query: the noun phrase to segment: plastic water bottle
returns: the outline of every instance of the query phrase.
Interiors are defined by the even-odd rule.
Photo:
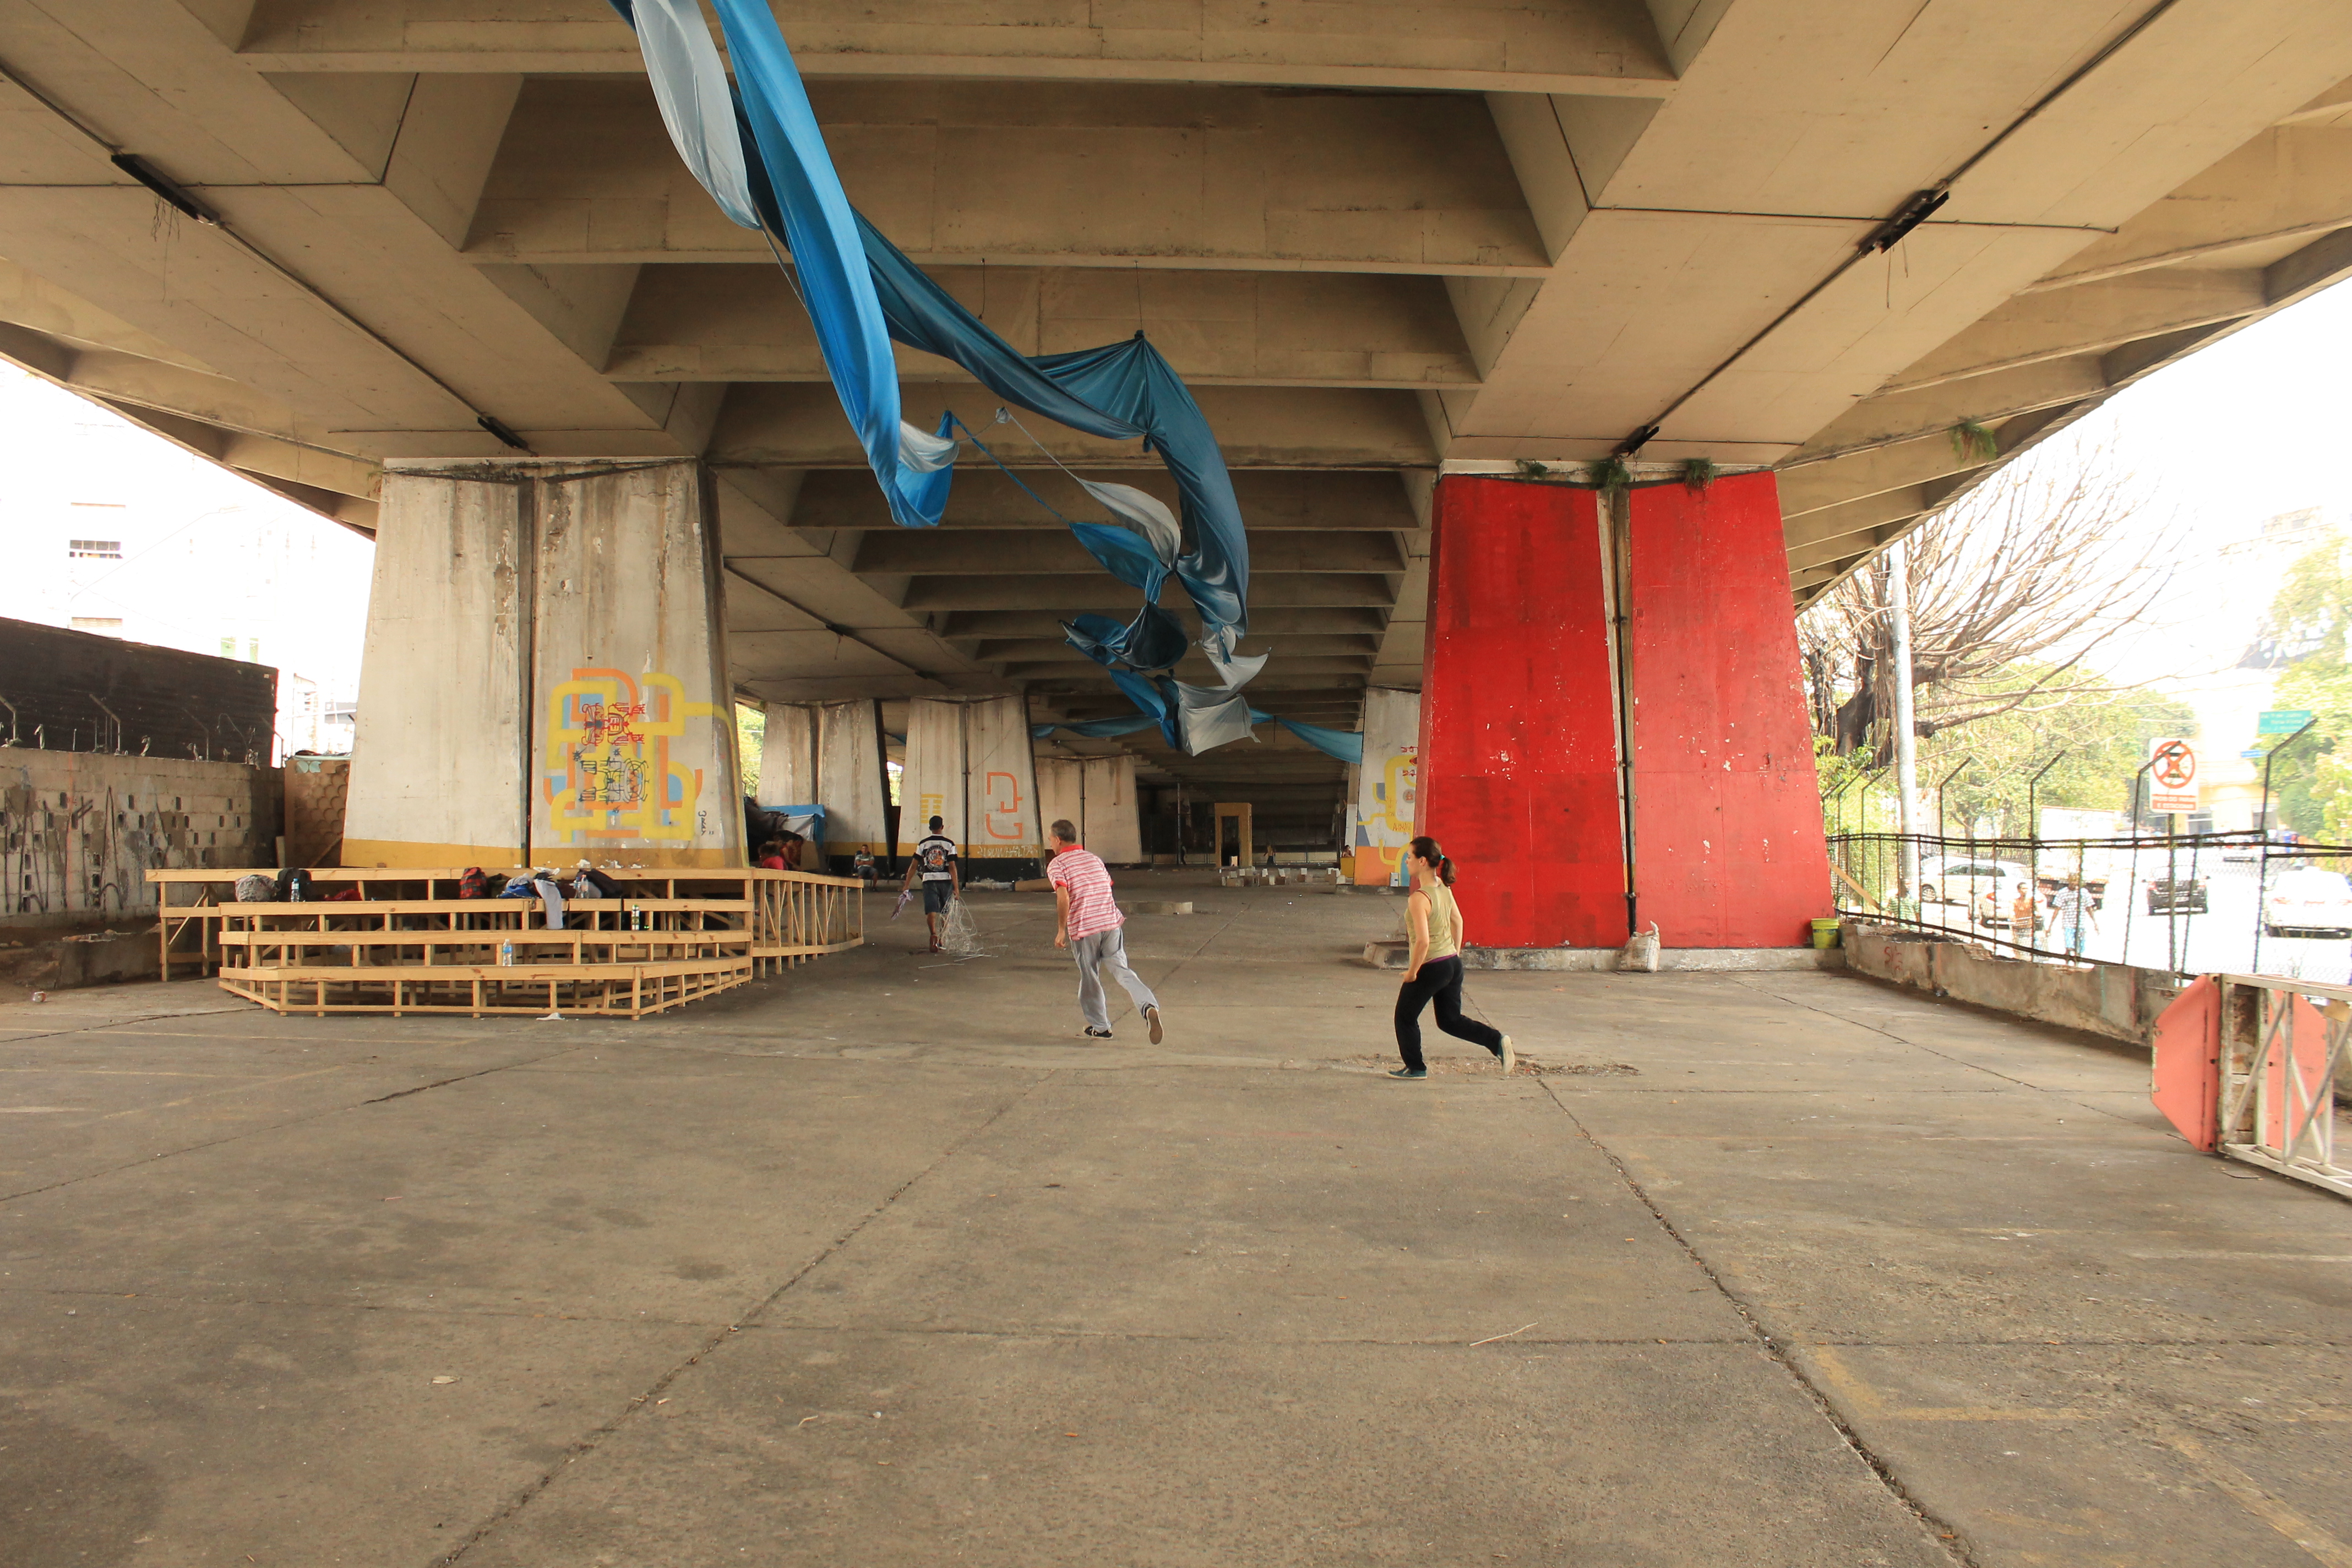
[[[502,942],[499,951],[499,965],[504,966],[511,966],[514,961],[513,954],[513,945],[510,940]]]

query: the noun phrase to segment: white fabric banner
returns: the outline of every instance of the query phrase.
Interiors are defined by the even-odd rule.
[[[1068,820],[1083,839],[1085,817],[1084,761],[1080,758],[1039,756],[1034,762],[1039,805],[1039,820],[1046,830],[1055,820]]]
[[[851,855],[862,849],[881,857],[889,853],[885,814],[887,796],[876,703],[868,699],[817,706],[817,802],[827,809],[826,847],[830,855]]]
[[[911,857],[917,842],[928,833],[929,817],[942,817],[942,831],[962,847],[967,837],[964,777],[966,770],[965,704],[953,701],[917,697],[909,701],[903,770],[899,783],[899,812],[897,855]]]
[[[1352,837],[1356,883],[1367,886],[1393,885],[1405,848],[1417,831],[1417,750],[1420,726],[1421,693],[1372,688],[1365,696],[1363,763],[1359,771]]]
[[[1084,816],[1081,825],[1086,847],[1108,864],[1138,864],[1144,860],[1136,782],[1136,758],[1125,754],[1115,757],[1086,758],[1084,764]]]
[[[774,810],[789,805],[822,804],[817,766],[818,711],[813,704],[765,703],[765,731],[761,752],[757,799],[761,805]]]

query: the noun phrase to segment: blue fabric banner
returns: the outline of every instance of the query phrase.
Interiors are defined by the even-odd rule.
[[[898,523],[933,527],[945,509],[954,450],[946,416],[931,436],[904,422],[891,339],[954,362],[1009,403],[1104,439],[1139,439],[1160,455],[1179,489],[1181,520],[1174,541],[1164,539],[1166,510],[1138,491],[1130,499],[1159,510],[1157,524],[1107,491],[1127,487],[1087,487],[1134,528],[1073,522],[1079,542],[1119,578],[1145,591],[1145,607],[1118,643],[1097,638],[1098,647],[1128,663],[1179,658],[1165,646],[1181,627],[1154,605],[1164,575],[1176,575],[1202,616],[1204,644],[1225,650],[1247,626],[1248,541],[1231,479],[1211,428],[1183,382],[1142,334],[1099,348],[1032,358],[1020,354],[929,278],[849,205],[787,45],[766,0],[712,0],[735,74],[730,82],[695,0],[610,0],[636,31],[664,121],[682,158],[732,221],[783,239],[791,259],[780,255],[810,316],[828,373]],[[1173,737],[1175,703],[1165,696],[1155,712]],[[724,105],[732,107],[736,135],[730,144]]]

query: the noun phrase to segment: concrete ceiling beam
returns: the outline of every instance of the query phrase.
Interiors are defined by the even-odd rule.
[[[2248,268],[2211,270],[2150,271],[2053,292],[2027,293],[2011,300],[1906,371],[1876,395],[1883,397],[2074,355],[2100,353],[2131,342],[2171,331],[2225,323],[2257,313],[2270,304],[2261,269]]]
[[[1231,476],[1243,514],[1252,530],[1413,531],[1422,526],[1395,471],[1235,469]],[[1068,477],[1050,466],[1024,468],[1019,485],[975,453],[961,458],[940,531],[1025,529],[1062,531],[1066,524],[1040,504],[1039,498],[1069,519],[1106,521],[1108,513]],[[882,531],[895,526],[871,474],[861,468],[806,469],[790,514],[795,529]],[[1122,484],[1144,490],[1173,508],[1178,499],[1174,482],[1162,468],[1077,468],[1087,480]],[[1009,427],[982,427],[983,437],[1004,457],[1035,454],[1003,450],[997,437],[1006,434],[1024,449],[1027,443]]]
[[[1286,658],[1291,656],[1370,656],[1377,650],[1379,639],[1370,635],[1307,635],[1271,636],[1255,634],[1243,640],[1239,652],[1245,656],[1271,651]],[[1013,660],[1064,660],[1088,663],[1087,657],[1066,639],[998,637],[975,639],[970,646],[971,658],[983,663]]]
[[[1249,88],[1059,83],[929,83],[811,82],[812,97],[849,198],[908,256],[926,265],[1307,268],[1435,274],[1544,268],[1548,259],[1483,100],[1451,94],[1296,95]],[[675,155],[647,84],[641,78],[533,79],[525,87],[489,176],[467,250],[481,262],[757,261],[767,254],[760,237],[728,222]],[[1101,159],[1112,151],[1126,178],[1105,181]]]
[[[1819,460],[1781,469],[1778,479],[1784,521],[1815,510],[1990,467],[1980,458],[1960,456],[1948,432],[1942,431],[1913,439],[1867,449],[1849,456]]]
[[[2352,124],[2332,121],[2283,124],[2262,130],[2118,225],[2114,235],[2100,237],[2028,286],[2029,293],[2063,290],[2159,268],[2260,267],[2310,239],[2352,224]]]
[[[1385,623],[1387,614],[1380,607],[1259,605],[1254,602],[1250,620],[1250,647],[1259,637],[1345,634],[1378,635]],[[1030,609],[952,610],[932,617],[940,636],[952,642],[961,639],[991,637],[1060,638],[1062,615],[1056,611]]]
[[[1337,17],[1314,0],[1268,0],[1240,12],[1202,4],[1134,11],[984,4],[958,10],[951,24],[841,0],[796,5],[785,23],[798,68],[809,78],[856,76],[1301,84],[1347,88],[1657,94],[1671,91],[1675,68],[1658,27],[1641,7],[1608,0],[1543,0],[1509,5],[1411,9]],[[242,31],[243,58],[262,70],[307,73],[524,71],[541,74],[636,74],[644,68],[631,31],[596,0],[507,0],[492,16],[463,0],[259,0]],[[1672,5],[1668,12],[1720,9]]]
[[[908,611],[1031,609],[1132,616],[1134,590],[1104,574],[1087,575],[1072,574],[991,576],[915,576],[900,604]],[[1253,574],[1251,598],[1253,625],[1257,608],[1371,606],[1385,609],[1394,596],[1390,578],[1374,573],[1270,573]],[[1186,605],[1181,590],[1171,584],[1161,601],[1171,609]]]
[[[1105,569],[1066,530],[1052,532],[1034,530],[960,530],[954,532],[896,529],[865,533],[853,559],[853,569],[862,574],[956,574],[978,576],[1058,572],[1101,579]],[[1405,564],[1393,533],[1298,531],[1249,530],[1253,581],[1267,574],[1291,572],[1397,572]]]
[[[1477,378],[1441,279],[1409,276],[1329,272],[942,267],[931,270],[940,283],[1021,353],[1037,354],[1087,348],[1144,331],[1190,383],[1381,386],[1467,385]],[[824,381],[827,377],[812,326],[782,272],[765,258],[751,266],[550,267],[494,269],[561,284],[577,272],[593,286],[624,273],[635,279],[625,313],[583,356],[618,380]],[[902,380],[970,381],[960,366],[902,346],[896,353]]]
[[[1964,423],[1993,426],[2019,415],[2105,394],[2111,384],[2095,354],[2044,361],[1907,392],[1887,393],[1863,402],[1824,429],[1799,454],[1800,458],[1838,457],[1939,432],[1948,434]]]
[[[1394,468],[1434,465],[1429,433],[1412,394],[1382,390],[1202,387],[1196,400],[1220,440],[1227,463],[1234,468]],[[706,455],[721,467],[859,468],[866,458],[831,387],[791,384],[745,384],[729,393]],[[929,426],[944,406],[996,447],[998,434],[1013,437],[998,449],[1009,459],[1024,453],[1034,462],[1037,454],[1017,432],[992,426],[998,400],[980,389],[944,385],[907,399],[907,417]],[[1052,457],[1080,469],[1129,468],[1148,473],[1164,471],[1162,464],[1134,443],[1105,441],[1038,418],[1024,422]]]

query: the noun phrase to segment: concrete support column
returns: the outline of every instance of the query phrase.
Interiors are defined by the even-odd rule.
[[[1829,882],[1772,476],[1720,479],[1701,492],[1673,484],[1633,489],[1614,519],[1594,490],[1466,475],[1442,478],[1436,492],[1419,769],[1420,822],[1457,863],[1465,929],[1481,946],[1606,947],[1655,922],[1667,947],[1795,946],[1806,938],[1805,920],[1830,910]]]
[[[583,461],[392,465],[384,476],[345,836],[348,866],[502,868],[590,859],[643,866],[721,867],[745,864],[732,709],[726,670],[717,512],[698,462]]]

